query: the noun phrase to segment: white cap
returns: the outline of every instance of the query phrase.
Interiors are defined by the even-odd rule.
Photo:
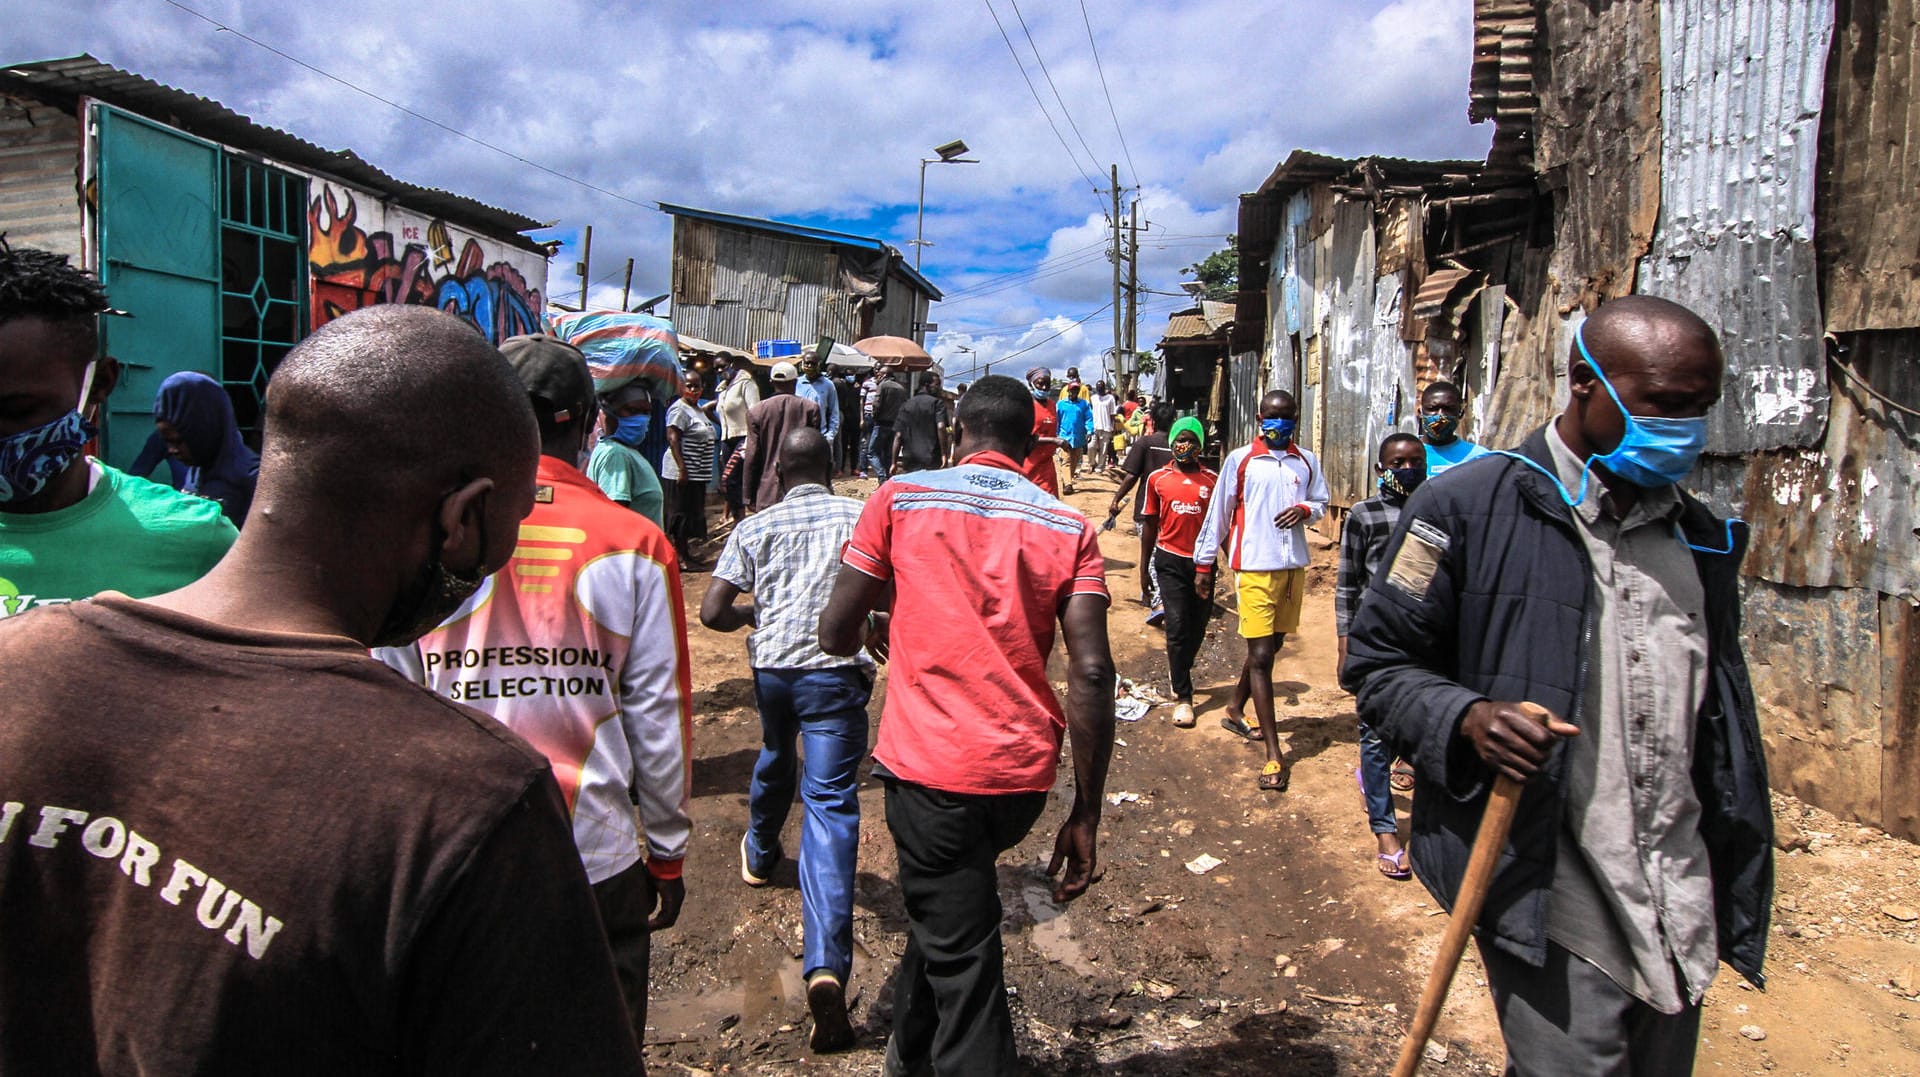
[[[791,362],[783,360],[772,365],[770,376],[773,381],[796,381],[798,376],[797,367]]]

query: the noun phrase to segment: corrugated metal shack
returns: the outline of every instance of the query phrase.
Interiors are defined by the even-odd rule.
[[[905,261],[897,249],[878,239],[795,224],[660,203],[660,208],[674,218],[671,291],[673,318],[678,329],[716,343],[750,351],[759,340],[791,339],[810,345],[822,335],[847,343],[869,336],[894,335],[918,340],[927,322],[929,304],[943,297],[940,291]]]
[[[1290,391],[1300,403],[1303,441],[1322,455],[1335,504],[1344,507],[1372,493],[1375,449],[1388,432],[1409,428],[1419,389],[1439,377],[1454,380],[1469,398],[1468,435],[1488,412],[1499,369],[1508,309],[1538,288],[1538,200],[1530,179],[1486,173],[1478,162],[1344,159],[1295,150],[1254,193],[1242,196],[1240,211],[1241,288],[1232,336],[1234,389],[1227,427],[1235,439],[1250,438],[1259,394],[1274,388]]]
[[[1204,299],[1197,306],[1173,312],[1157,345],[1161,364],[1156,375],[1156,397],[1170,401],[1183,414],[1193,414],[1212,424],[1219,424],[1228,412],[1231,390],[1228,363],[1228,345],[1235,312],[1234,304]]]
[[[1414,193],[1355,181],[1360,163],[1295,154],[1241,208],[1242,283],[1235,360],[1264,363],[1268,383],[1299,386],[1337,499],[1364,493],[1362,463],[1384,429],[1407,428],[1407,389],[1427,376],[1411,340],[1424,312],[1459,310],[1451,353],[1437,348],[1430,319],[1424,349],[1433,369],[1464,373],[1470,396],[1470,437],[1511,446],[1561,407],[1571,331],[1598,302],[1630,293],[1661,294],[1693,306],[1721,330],[1728,378],[1695,488],[1720,508],[1746,517],[1755,537],[1744,564],[1746,639],[1775,785],[1830,810],[1920,841],[1920,282],[1913,255],[1920,242],[1920,118],[1911,85],[1920,0],[1660,0],[1646,3],[1551,4],[1536,0],[1477,0],[1469,116],[1496,124],[1489,162],[1472,170],[1473,198],[1499,197],[1502,244],[1436,254],[1434,210],[1459,183],[1417,179]],[[1393,220],[1425,213],[1426,248],[1402,247]]]
[[[0,68],[0,227],[11,244],[63,252],[99,274],[115,305],[135,315],[104,326],[105,346],[126,368],[109,402],[102,436],[109,461],[127,466],[152,432],[151,407],[160,382],[175,371],[197,370],[224,382],[243,428],[256,426],[267,379],[284,353],[316,326],[348,310],[385,301],[434,305],[469,319],[493,340],[538,329],[547,277],[546,249],[519,234],[539,222],[459,195],[398,181],[348,151],[331,151],[248,119],[213,101],[84,56]]]

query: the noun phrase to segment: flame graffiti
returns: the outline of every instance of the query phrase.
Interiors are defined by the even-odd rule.
[[[487,263],[485,251],[476,239],[466,239],[455,261],[451,234],[444,220],[433,220],[427,230],[428,244],[410,243],[397,252],[391,232],[367,233],[356,225],[357,206],[351,191],[337,196],[330,184],[309,205],[309,257],[312,282],[311,323],[315,328],[345,313],[378,303],[405,303],[435,306],[473,322],[494,344],[513,335],[539,332],[538,313],[544,305],[539,289],[529,289],[523,273],[504,260]]]

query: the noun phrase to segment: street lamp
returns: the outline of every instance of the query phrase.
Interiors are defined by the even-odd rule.
[[[922,248],[927,244],[923,237],[923,229],[925,194],[925,178],[927,166],[932,163],[953,164],[981,163],[977,160],[964,157],[970,148],[961,140],[957,139],[934,148],[937,157],[920,159],[919,201],[916,216],[916,238],[912,243],[915,248],[915,270],[920,270]]]

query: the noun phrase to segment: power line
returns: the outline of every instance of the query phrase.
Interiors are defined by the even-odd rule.
[[[992,5],[991,0],[983,0],[1031,93],[1057,139],[1068,154],[1076,170],[1088,184],[1089,188],[1096,193],[1095,198],[1099,201],[1097,193],[1101,188],[1081,165],[1079,158],[1064,139],[1027,73],[1017,51]],[[1103,204],[1102,211],[1104,216],[1105,208]]]
[[[169,5],[260,48],[338,84],[460,138],[556,178],[643,209],[653,210],[657,208],[656,203],[637,200],[531,160],[382,96],[225,24],[176,0],[165,0]]]
[[[1057,276],[1104,261],[1107,253],[1102,249],[1081,255],[1071,260],[1034,270],[1003,282],[955,293],[943,301],[943,305],[952,305],[979,299],[1045,278]]]
[[[1084,0],[1080,0],[1080,6],[1100,81],[1119,140],[1136,190],[1140,188],[1140,180],[1119,122],[1100,58]]]
[[[1045,63],[1043,58],[1018,6],[1017,0],[1008,0],[1013,10],[1045,79],[1049,86],[1066,119],[1088,157],[1097,170],[1098,157],[1091,149],[1077,126]]]
[[[1045,266],[1063,261],[1082,252],[1104,247],[1107,241],[1104,237],[1091,243],[1042,260],[1034,265],[983,278],[965,287],[946,293],[950,296],[957,296],[969,293],[998,282],[1029,274]]]
[[[1109,302],[1098,309],[1041,340],[1031,345],[995,359],[994,362],[1004,362],[1031,351],[1063,335],[1072,329],[1082,325],[1096,316],[1111,308],[1113,304]]]

